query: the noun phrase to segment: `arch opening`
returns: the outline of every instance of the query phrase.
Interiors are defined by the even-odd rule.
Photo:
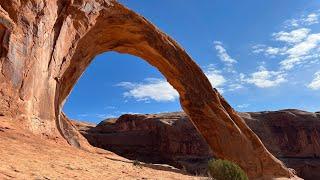
[[[78,80],[69,96],[67,98],[63,107],[63,111],[70,119],[87,120],[93,123],[98,123],[107,118],[118,117],[123,114],[151,114],[169,112],[175,112],[182,111],[178,98],[178,94],[166,81],[162,74],[143,60],[137,57],[125,54],[121,54],[114,52],[107,52],[96,56],[85,71]]]
[[[131,160],[137,160],[145,163],[160,164],[167,164],[194,174],[206,174],[206,165],[208,160],[213,157],[210,149],[208,145],[183,113],[178,99],[178,93],[165,81],[163,76],[153,67],[152,67],[143,60],[134,56],[120,54],[112,52],[106,52],[95,57],[78,81],[73,89],[64,106],[63,111],[81,133],[88,141],[93,146],[108,150]],[[201,162],[201,166],[195,167],[191,162]],[[171,142],[176,144],[170,147]],[[179,160],[175,160],[174,157],[179,157]],[[95,125],[87,124],[87,122],[93,123]],[[154,79],[149,79],[145,80],[146,77]],[[161,121],[156,118],[162,118]]]

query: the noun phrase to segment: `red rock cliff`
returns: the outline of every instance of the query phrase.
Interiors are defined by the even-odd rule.
[[[165,113],[161,114],[139,115],[122,115],[118,119],[106,120],[96,126],[92,125],[88,126],[77,122],[74,122],[83,135],[87,138],[92,145],[112,151],[132,160],[137,160],[154,163],[163,163],[172,165],[178,168],[182,168],[192,173],[199,174],[205,173],[207,163],[208,159],[213,158],[213,153],[208,145],[197,131],[184,113]],[[279,111],[274,111],[243,113],[239,113],[249,126],[259,137],[270,151],[278,158],[284,161],[288,167],[295,169],[299,176],[307,180],[315,180],[320,179],[320,113],[313,113],[297,110],[283,110]],[[238,147],[232,147],[236,150]]]
[[[95,56],[104,52],[113,51],[130,54],[140,57],[158,69],[166,78],[171,85],[179,92],[181,105],[199,131],[211,147],[215,149],[215,156],[237,162],[248,174],[253,179],[260,178],[269,179],[275,177],[292,177],[293,175],[281,162],[268,152],[259,139],[212,86],[202,71],[181,46],[145,19],[114,0],[1,0],[0,5],[0,37],[1,41],[0,68],[0,114],[15,120],[34,133],[44,137],[59,139],[63,138],[73,145],[79,147],[84,147],[86,143],[63,115],[61,110],[65,101],[76,82]],[[236,151],[232,147],[242,147]]]

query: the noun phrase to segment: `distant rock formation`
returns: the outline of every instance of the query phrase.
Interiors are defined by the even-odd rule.
[[[198,132],[184,113],[169,113],[165,114],[143,115],[123,115],[117,119],[111,119],[103,121],[95,127],[91,124],[75,122],[76,126],[92,145],[100,148],[107,149],[127,158],[144,162],[168,164],[195,174],[201,174],[205,173],[206,165],[207,161],[214,156],[213,155],[208,145]]]
[[[130,159],[153,163],[166,163],[174,166],[178,168],[184,168],[188,171],[194,173],[204,173],[206,166],[207,160],[214,156],[210,148],[192,124],[184,113],[178,113],[151,114],[145,115],[123,115],[116,119],[107,119],[96,126],[89,124],[74,122],[77,127],[92,145],[115,152],[120,155]],[[279,111],[274,111],[243,113],[239,113],[253,131],[258,135],[265,145],[276,157],[281,159],[289,167],[295,169],[299,176],[307,179],[313,180],[320,179],[320,113],[313,113],[297,110],[283,110]],[[233,147],[235,151],[241,147]]]

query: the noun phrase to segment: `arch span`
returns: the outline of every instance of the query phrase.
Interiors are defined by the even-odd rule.
[[[72,1],[56,0],[44,0],[45,3],[38,3],[31,0],[23,0],[20,4],[6,1],[0,2],[1,6],[8,11],[18,28],[14,37],[15,42],[26,48],[23,54],[12,53],[9,59],[22,58],[25,63],[23,65],[12,63],[6,65],[13,66],[14,71],[9,73],[2,77],[10,82],[15,79],[14,84],[10,83],[13,94],[4,95],[17,99],[24,107],[18,117],[24,119],[26,126],[36,133],[53,135],[60,134],[71,144],[81,146],[81,138],[61,111],[64,102],[76,82],[96,55],[104,52],[113,51],[134,55],[140,57],[158,69],[166,78],[169,83],[179,92],[181,105],[190,118],[197,129],[203,136],[214,151],[216,157],[233,161],[240,165],[248,174],[251,179],[269,179],[279,177],[292,177],[293,175],[288,169],[267,150],[259,139],[212,86],[200,68],[177,43],[145,19],[115,1],[109,0],[76,0]],[[11,44],[9,48],[13,52],[17,47]],[[29,34],[31,29],[36,29],[37,34]],[[17,33],[24,33],[28,38],[24,38]],[[35,24],[28,26],[26,22],[32,23],[36,20]],[[34,43],[31,47],[29,43]],[[18,65],[21,70],[17,70]],[[21,20],[20,16],[24,16]]]

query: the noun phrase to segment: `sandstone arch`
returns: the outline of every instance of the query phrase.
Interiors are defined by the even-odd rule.
[[[1,58],[0,91],[0,114],[11,118],[22,123],[32,132],[52,138],[64,137],[70,144],[81,147],[83,142],[61,111],[64,102],[77,80],[95,56],[103,52],[112,51],[131,54],[142,58],[158,69],[167,79],[170,84],[179,92],[181,105],[199,131],[214,150],[216,156],[237,162],[248,174],[253,179],[269,179],[277,177],[292,177],[293,175],[281,162],[268,152],[259,139],[248,127],[216,90],[212,88],[209,82],[201,70],[178,44],[145,19],[115,1],[109,0],[27,0],[13,1],[0,1],[0,23],[11,33],[8,48],[8,54]],[[3,22],[8,22],[10,26],[4,24]]]

